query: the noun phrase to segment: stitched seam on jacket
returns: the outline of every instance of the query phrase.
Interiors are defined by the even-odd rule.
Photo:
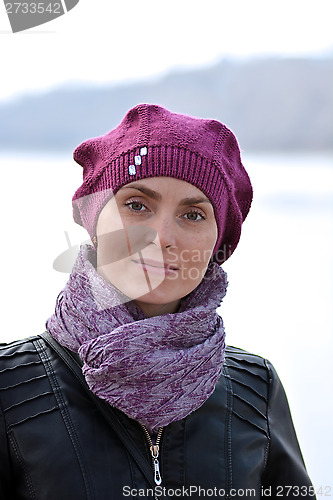
[[[8,433],[8,437],[10,442],[18,461],[24,472],[24,475],[28,489],[32,499],[36,499],[36,495],[33,486],[32,478],[28,469],[25,462],[22,457],[17,443],[12,432],[9,429]]]
[[[226,487],[227,494],[226,499],[230,498],[229,493],[232,487],[233,478],[232,475],[232,465],[231,442],[231,429],[232,413],[232,409],[233,393],[232,384],[229,371],[226,363],[224,363],[223,370],[223,374],[225,378],[227,391],[227,407],[225,417],[225,441],[227,444],[225,451],[225,456],[227,467]]]
[[[125,452],[127,457],[128,462],[130,471],[131,481],[132,487],[137,490],[138,490],[138,486],[134,478],[134,465],[132,462],[132,458],[129,453],[127,449],[127,448],[124,447]]]
[[[258,407],[246,399],[245,399],[238,394],[236,393],[234,393],[234,397],[238,399],[239,401],[243,403],[249,407],[259,415],[265,420],[267,421],[267,416],[260,411]]]
[[[86,469],[81,448],[78,437],[77,435],[68,410],[60,389],[50,358],[49,358],[45,344],[41,340],[37,339],[34,342],[37,351],[45,368],[47,374],[61,414],[72,443],[79,465],[85,486],[87,500],[93,500],[89,479],[85,469]]]
[[[4,424],[4,434],[6,438],[7,450],[6,456],[8,457],[7,460],[7,465],[9,462],[9,451],[10,445],[9,438],[7,430],[7,423],[5,413],[2,404],[2,403],[0,398],[0,410],[2,415],[2,419]],[[12,473],[10,475],[12,478]],[[8,468],[11,469],[11,468],[12,467]],[[3,468],[3,465],[2,466]]]
[[[268,377],[268,386],[267,393],[268,391],[267,404],[266,410],[267,414],[267,443],[265,449],[264,460],[264,464],[262,473],[261,478],[267,467],[269,454],[271,438],[270,424],[269,419],[269,407],[271,388],[272,378],[270,368],[269,368],[267,360],[266,359],[264,360],[267,371]]]
[[[266,403],[267,403],[267,398],[260,392],[259,392],[251,386],[248,384],[241,381],[237,379],[232,376],[230,376],[230,377],[234,387],[235,385],[237,388],[237,385],[242,387],[249,391],[253,394],[258,397]]]

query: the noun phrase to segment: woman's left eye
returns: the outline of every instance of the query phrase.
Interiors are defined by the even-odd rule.
[[[185,215],[189,216],[185,218],[189,219],[188,220],[192,221],[196,221],[201,219],[205,219],[205,217],[200,212],[192,211],[191,212],[187,212]]]

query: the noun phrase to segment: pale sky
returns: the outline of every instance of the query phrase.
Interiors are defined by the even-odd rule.
[[[280,55],[319,55],[333,52],[333,0],[278,0],[226,0],[170,0],[166,2],[154,0],[80,0],[79,4],[64,16],[36,28],[13,34],[5,11],[4,3],[0,1],[0,47],[1,61],[0,100],[28,92],[40,92],[66,82],[117,82],[141,79],[166,73],[171,69],[207,65],[217,61],[224,56],[249,57],[269,54]]]

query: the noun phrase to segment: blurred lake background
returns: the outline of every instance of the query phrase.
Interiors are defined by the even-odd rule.
[[[130,107],[140,102],[155,102],[175,111],[220,120],[234,130],[243,151],[243,162],[253,183],[254,199],[237,251],[224,266],[229,278],[228,293],[219,310],[225,324],[228,344],[244,348],[268,358],[275,366],[286,390],[298,436],[307,466],[316,489],[330,487],[333,496],[333,439],[332,426],[333,336],[333,60],[330,56],[315,58],[263,58],[239,61],[224,59],[213,65],[195,70],[171,72],[162,77],[124,85],[64,85],[48,91],[27,94],[0,102],[0,152],[2,192],[0,199],[3,241],[1,252],[3,293],[1,303],[2,326],[0,341],[6,342],[43,332],[47,318],[53,313],[57,296],[69,277],[53,270],[53,260],[68,248],[65,230],[73,246],[88,239],[87,233],[72,221],[71,199],[82,178],[82,169],[72,159],[72,150],[86,138],[102,134],[114,127]]]

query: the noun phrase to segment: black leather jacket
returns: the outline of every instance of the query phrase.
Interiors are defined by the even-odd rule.
[[[284,390],[272,365],[260,357],[232,347],[227,348],[223,373],[213,394],[204,405],[187,417],[164,428],[160,445],[160,464],[162,483],[154,492],[149,480],[153,481],[152,461],[146,436],[139,424],[102,401],[102,410],[91,398],[83,377],[79,380],[67,363],[42,337],[38,336],[0,346],[0,500],[121,500],[127,498],[156,498],[161,492],[169,497],[200,499],[204,497],[221,498],[315,498],[312,486],[306,471],[293,426]],[[109,422],[108,412],[116,419],[148,468],[148,474],[142,471]]]

